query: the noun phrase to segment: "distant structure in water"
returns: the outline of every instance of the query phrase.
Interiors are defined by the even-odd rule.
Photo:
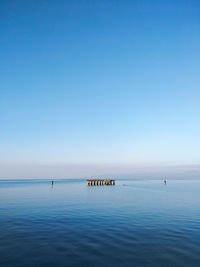
[[[98,185],[96,186],[103,185],[115,185],[115,180],[113,179],[87,179],[88,185],[89,186]]]

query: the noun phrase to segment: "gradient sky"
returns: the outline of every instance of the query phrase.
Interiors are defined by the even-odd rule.
[[[170,0],[166,1],[146,0],[124,0],[118,1],[96,0],[78,0],[64,1],[46,0],[24,1],[18,0],[12,1],[0,0],[0,63],[0,178],[31,177],[51,177],[50,169],[55,177],[59,169],[59,177],[75,177],[83,175],[114,174],[125,174],[128,167],[131,176],[131,165],[142,170],[143,166],[153,166],[159,170],[165,166],[191,166],[197,168],[196,175],[200,177],[199,165],[200,161],[200,0]]]

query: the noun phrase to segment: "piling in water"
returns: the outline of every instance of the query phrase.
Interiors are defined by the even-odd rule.
[[[88,185],[89,186],[98,185],[96,186],[103,185],[115,185],[115,180],[113,179],[105,179],[107,180],[103,179],[87,179]]]

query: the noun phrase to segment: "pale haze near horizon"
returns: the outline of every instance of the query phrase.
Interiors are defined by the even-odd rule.
[[[0,179],[15,178],[75,178],[89,176],[102,176],[156,178],[162,177],[179,178],[200,178],[200,104],[200,74],[200,5],[199,1],[184,1],[175,1],[46,1],[1,1],[0,6],[1,37],[0,122]]]

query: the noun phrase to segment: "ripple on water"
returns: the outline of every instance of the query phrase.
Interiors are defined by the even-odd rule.
[[[115,187],[100,187],[90,188],[86,187],[84,182],[65,181],[55,184],[53,189],[45,182],[28,184],[24,182],[20,184],[11,183],[6,187],[5,181],[0,191],[0,203],[4,203],[0,209],[0,265],[4,267],[11,266],[96,266],[124,266],[160,267],[171,266],[200,266],[200,240],[199,236],[200,228],[199,194],[200,182],[186,183],[170,182],[167,188],[157,182],[143,182],[126,181],[127,186],[116,185]]]

